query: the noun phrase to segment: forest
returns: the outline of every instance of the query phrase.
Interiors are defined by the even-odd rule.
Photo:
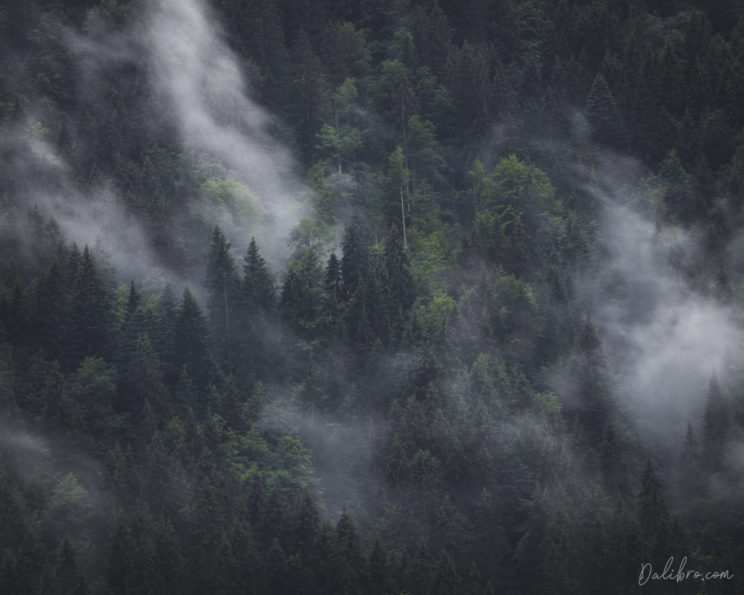
[[[0,5],[0,593],[9,595],[158,594],[375,595],[653,593],[744,593],[744,0],[1,0]]]

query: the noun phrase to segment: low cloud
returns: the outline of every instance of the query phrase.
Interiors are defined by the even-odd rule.
[[[236,237],[243,225],[248,225],[262,240],[270,259],[285,251],[290,230],[296,225],[303,213],[298,200],[304,189],[295,177],[296,165],[289,150],[271,136],[272,116],[249,98],[248,88],[237,58],[216,31],[215,18],[202,3],[194,0],[160,0],[152,4],[145,33],[146,55],[154,70],[156,90],[173,110],[182,141],[185,145],[218,157],[238,184],[244,185],[249,192],[237,195],[237,201],[257,201],[258,205],[245,205],[248,211],[259,212],[257,219],[252,221],[236,221],[226,230],[237,248],[245,248],[250,237]]]
[[[730,307],[711,293],[704,292],[688,273],[702,265],[703,254],[697,232],[672,226],[659,226],[628,203],[628,189],[636,185],[642,166],[627,158],[619,162],[609,158],[595,180],[585,188],[602,204],[601,255],[592,272],[581,280],[583,296],[590,303],[603,345],[617,375],[618,403],[622,408],[633,412],[640,431],[654,447],[679,448],[687,423],[699,427],[709,380],[714,373],[722,379],[730,356],[742,347],[742,332]]]
[[[152,139],[138,142],[163,142],[180,150],[199,188],[171,198],[169,216],[174,241],[190,245],[199,238],[184,237],[182,222],[195,218],[222,227],[238,254],[245,250],[253,234],[257,237],[263,253],[275,268],[282,266],[287,255],[289,233],[305,213],[300,201],[308,192],[301,182],[291,151],[272,136],[273,117],[252,99],[239,62],[220,35],[217,19],[199,0],[157,0],[123,27],[108,27],[101,16],[90,16],[84,35],[67,28],[49,42],[64,49],[77,68],[74,92],[92,118],[102,118],[105,110],[123,110],[119,118],[145,117],[146,121],[140,123]],[[44,216],[56,218],[66,239],[81,244],[100,244],[109,254],[120,278],[143,278],[152,267],[168,268],[155,247],[148,221],[138,221],[125,201],[125,190],[94,168],[82,176],[53,141],[59,131],[45,128],[64,124],[70,143],[102,154],[102,159],[110,162],[131,151],[132,138],[91,138],[73,119],[43,98],[30,97],[23,115],[3,126],[2,152],[7,178],[13,182],[7,189],[9,201],[19,213],[36,204]],[[147,74],[135,82],[149,86],[138,91],[137,102],[151,95],[152,99],[131,107],[126,97],[119,97],[113,106],[108,97],[121,91],[108,74],[124,66]],[[171,282],[186,283],[179,273],[164,272]],[[138,203],[145,204],[156,197],[136,196]],[[22,237],[22,242],[30,245],[35,238]]]

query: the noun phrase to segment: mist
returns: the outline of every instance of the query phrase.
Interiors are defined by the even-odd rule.
[[[593,180],[584,187],[601,205],[600,255],[590,274],[579,276],[580,297],[590,304],[591,314],[599,332],[603,347],[617,379],[615,399],[623,410],[629,412],[649,447],[663,453],[677,453],[689,422],[696,431],[700,430],[708,385],[714,375],[725,385],[729,379],[727,373],[734,355],[742,349],[744,334],[732,307],[694,278],[694,271],[700,270],[704,259],[701,235],[694,229],[684,229],[669,222],[659,223],[651,217],[649,189],[639,182],[642,165],[630,158],[607,157]]]
[[[742,141],[725,135],[744,126],[744,113],[733,100],[744,81],[738,52],[744,29],[722,28],[700,6],[626,7],[579,2],[484,5],[474,12],[453,2],[405,2],[392,5],[191,0],[12,3],[0,16],[0,147],[0,440],[0,501],[17,521],[0,528],[0,592],[63,592],[450,593],[632,592],[640,563],[687,555],[691,567],[741,570],[740,486],[744,476],[743,325],[740,304],[743,243],[732,194],[743,186]],[[70,244],[91,246],[84,258]]]
[[[240,63],[220,35],[218,21],[201,2],[156,1],[123,28],[107,23],[100,14],[91,13],[84,33],[64,28],[54,41],[75,66],[78,84],[71,92],[94,113],[104,111],[112,93],[106,82],[109,71],[137,69],[145,74],[154,103],[144,109],[151,142],[175,144],[184,153],[200,187],[171,197],[170,216],[176,227],[173,240],[188,252],[199,246],[205,251],[212,226],[220,225],[238,254],[243,253],[253,235],[273,268],[281,268],[286,261],[288,236],[305,212],[300,200],[309,195],[300,180],[291,151],[271,136],[272,117],[252,100]],[[73,118],[32,97],[27,108],[13,121],[4,123],[3,152],[7,176],[13,186],[9,197],[19,213],[35,205],[45,218],[54,218],[67,241],[104,248],[120,279],[143,279],[156,267],[169,282],[178,285],[201,283],[204,274],[198,257],[186,269],[176,270],[162,252],[162,232],[144,226],[135,206],[162,199],[119,189],[113,177],[92,172],[88,179],[79,175],[85,164],[75,164],[58,140],[66,133],[69,145],[95,146],[102,159],[115,160],[118,153],[135,150],[132,143],[143,141],[124,137],[92,138],[78,127],[83,120]],[[204,238],[192,237],[194,222],[202,222]],[[34,238],[19,238],[28,253]]]
[[[234,204],[219,216],[211,215],[224,229],[237,251],[243,252],[249,241],[251,232],[256,235],[272,263],[278,264],[280,255],[285,252],[289,233],[303,215],[299,200],[305,190],[296,177],[296,165],[290,151],[271,136],[272,116],[249,98],[249,89],[238,60],[217,32],[217,21],[204,4],[195,0],[160,0],[150,6],[144,37],[147,59],[152,65],[157,93],[164,98],[174,113],[182,142],[187,146],[217,157],[227,169],[227,175],[245,187],[246,192],[234,191]]]

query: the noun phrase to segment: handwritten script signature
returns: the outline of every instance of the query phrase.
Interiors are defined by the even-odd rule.
[[[644,586],[650,581],[655,581],[660,580],[667,581],[680,582],[691,579],[701,581],[724,580],[731,580],[735,576],[728,570],[704,571],[700,571],[693,569],[686,569],[687,561],[687,556],[683,557],[680,562],[678,568],[674,569],[674,557],[672,556],[667,561],[661,573],[655,572],[651,563],[646,563],[642,564],[638,582],[639,586]]]

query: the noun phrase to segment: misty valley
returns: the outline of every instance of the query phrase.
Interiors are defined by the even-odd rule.
[[[502,0],[319,0],[5,0],[0,3],[0,594],[20,594],[382,594],[744,593],[744,4],[739,0]]]

